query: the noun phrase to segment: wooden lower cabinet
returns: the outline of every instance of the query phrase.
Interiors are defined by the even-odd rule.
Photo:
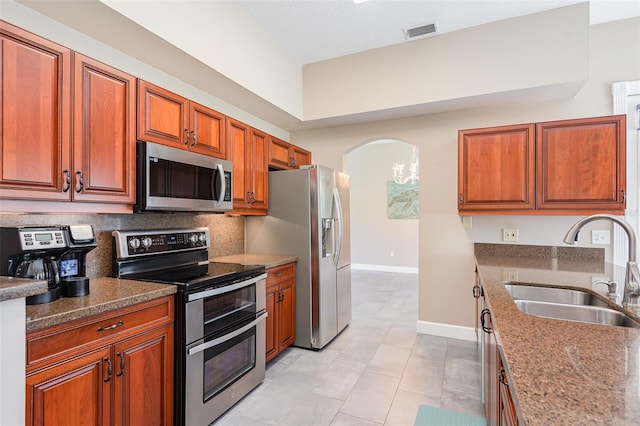
[[[483,345],[484,357],[484,387],[485,409],[486,424],[492,426],[498,425],[503,426],[515,426],[519,424],[518,419],[509,384],[508,377],[505,367],[497,342],[490,311],[486,308],[480,313],[480,318],[484,335]]]
[[[27,337],[26,416],[26,425],[59,425],[63,424],[102,425],[171,425],[173,420],[173,295],[103,314],[31,333]],[[89,338],[94,333],[100,334],[98,338]],[[55,345],[48,344],[55,341]]]
[[[296,294],[295,296],[296,282],[295,278],[296,266],[294,262],[289,264],[267,269],[266,296],[266,308],[268,315],[266,322],[266,343],[265,358],[267,362],[293,343],[295,339],[295,316]]]

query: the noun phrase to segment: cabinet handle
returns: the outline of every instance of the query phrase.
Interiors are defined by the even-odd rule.
[[[477,284],[473,286],[473,288],[472,293],[474,298],[479,299],[480,295],[480,288]]]
[[[117,328],[123,325],[123,320],[121,320],[116,323],[106,327],[99,327],[98,330],[99,332],[104,331],[106,331]]]
[[[506,379],[506,373],[504,369],[502,368],[501,367],[499,374],[499,382],[508,387],[509,385],[509,384]]]
[[[459,204],[463,204],[463,195],[461,192],[459,195]]]
[[[247,194],[248,202],[250,203],[254,203],[256,201],[255,194],[254,192],[250,191],[248,191]]]
[[[274,276],[277,277],[281,277],[283,274],[283,272],[281,271],[274,273]]]
[[[192,141],[191,145],[192,147],[196,145],[197,143],[196,135],[194,130],[191,130],[191,133],[193,137],[192,136]]]
[[[490,313],[489,309],[486,309],[486,308],[482,310],[480,319],[481,321],[481,326],[483,331],[490,334],[491,333],[494,331],[486,326],[488,325],[485,324],[485,315]]]
[[[280,289],[282,290],[279,290],[278,302],[282,302],[280,301],[284,300],[284,290]]]
[[[626,196],[625,191],[624,189],[621,189],[621,204],[624,204],[626,200]]]
[[[184,130],[184,131],[186,139],[187,140],[183,143],[186,145],[190,144],[189,143],[190,136],[189,131],[186,127]]]
[[[112,363],[110,359],[111,358],[105,357],[103,362],[107,362],[108,366],[107,373],[108,371],[108,378],[107,376],[104,380],[104,382],[108,382],[111,380],[113,369]]]
[[[116,355],[120,360],[120,371],[116,373],[116,376],[121,376],[124,374],[125,366],[124,354],[120,352],[119,351]]]
[[[83,189],[84,184],[83,173],[80,171],[76,171],[75,173],[78,178],[77,183],[75,190],[78,193],[80,193]]]
[[[64,171],[63,169],[64,181],[65,185],[63,188],[63,192],[68,192],[70,188],[71,180],[71,178],[69,170],[65,169]]]

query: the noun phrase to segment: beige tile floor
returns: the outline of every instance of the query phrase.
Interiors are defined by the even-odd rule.
[[[282,426],[413,425],[419,404],[428,404],[482,416],[480,364],[477,343],[416,333],[417,315],[417,275],[353,270],[352,275],[352,323],[322,351],[312,351],[293,347],[289,348],[268,364],[265,381],[214,423],[223,426],[277,425]]]

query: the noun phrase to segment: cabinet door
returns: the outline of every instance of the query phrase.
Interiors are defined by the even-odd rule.
[[[500,424],[506,426],[517,426],[518,424],[517,415],[511,394],[509,384],[500,354],[498,354],[499,379],[500,409]]]
[[[114,345],[114,384],[115,388],[114,409],[114,420],[116,425],[168,425],[172,424],[173,408],[173,326],[168,326],[132,338]]]
[[[459,211],[465,213],[502,210],[530,210],[534,208],[535,141],[533,124],[466,130],[459,131],[458,154],[459,160],[458,169]]]
[[[266,334],[265,357],[265,362],[267,362],[277,355],[278,351],[278,341],[276,325],[278,321],[278,302],[279,296],[278,285],[275,285],[266,287],[266,311],[268,315],[266,319]]]
[[[80,201],[109,202],[131,204],[135,202],[135,94],[135,77],[84,56],[74,53],[74,78],[73,189],[73,199]]]
[[[137,138],[140,140],[149,141],[184,149],[186,142],[186,136],[189,130],[188,103],[187,99],[169,91],[142,80],[138,80]]]
[[[190,132],[188,140],[190,150],[206,155],[223,159],[226,159],[226,152],[227,142],[225,136],[225,117],[224,115],[190,100],[189,104],[190,128]]]
[[[291,278],[280,284],[280,290],[281,296],[280,301],[278,304],[279,313],[278,318],[279,322],[278,331],[278,342],[279,350],[286,348],[294,342],[295,338],[295,278]]]
[[[488,309],[483,309],[481,316],[481,321],[485,335],[484,346],[484,356],[485,414],[488,425],[494,425],[499,424],[499,414],[500,402],[498,374],[499,370],[498,360],[499,354],[496,340],[492,325],[490,313]]]
[[[290,169],[291,167],[292,159],[290,149],[290,144],[277,138],[271,137],[269,144],[269,166],[275,169]]]
[[[544,209],[608,211],[622,213],[625,208],[626,172],[626,118],[623,114],[616,116],[538,123],[536,127],[537,171],[537,208]]]
[[[255,129],[251,129],[251,165],[253,184],[253,195],[251,204],[251,208],[260,210],[262,214],[266,214],[268,203],[268,152],[269,136],[265,133],[259,131]]]
[[[291,147],[292,152],[293,164],[294,167],[297,168],[304,165],[310,165],[312,161],[312,157],[311,152],[297,146],[293,145]]]
[[[66,178],[71,172],[71,51],[0,20],[0,72],[2,83],[0,99],[2,111],[0,118],[1,129],[0,140],[0,197],[19,199],[70,200]]]
[[[26,425],[110,425],[111,383],[115,378],[111,348],[109,346],[31,374],[26,376]],[[108,369],[111,364],[111,373]]]
[[[250,207],[249,201],[252,189],[252,174],[250,169],[249,148],[250,127],[227,116],[227,134],[228,146],[230,150],[230,158],[233,163],[233,202],[234,210],[241,209],[245,209]]]

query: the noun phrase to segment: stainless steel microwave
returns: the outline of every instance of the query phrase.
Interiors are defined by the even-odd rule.
[[[233,162],[208,156],[155,143],[139,141],[137,145],[136,166],[137,190],[135,211],[162,211],[223,212],[233,210]]]

